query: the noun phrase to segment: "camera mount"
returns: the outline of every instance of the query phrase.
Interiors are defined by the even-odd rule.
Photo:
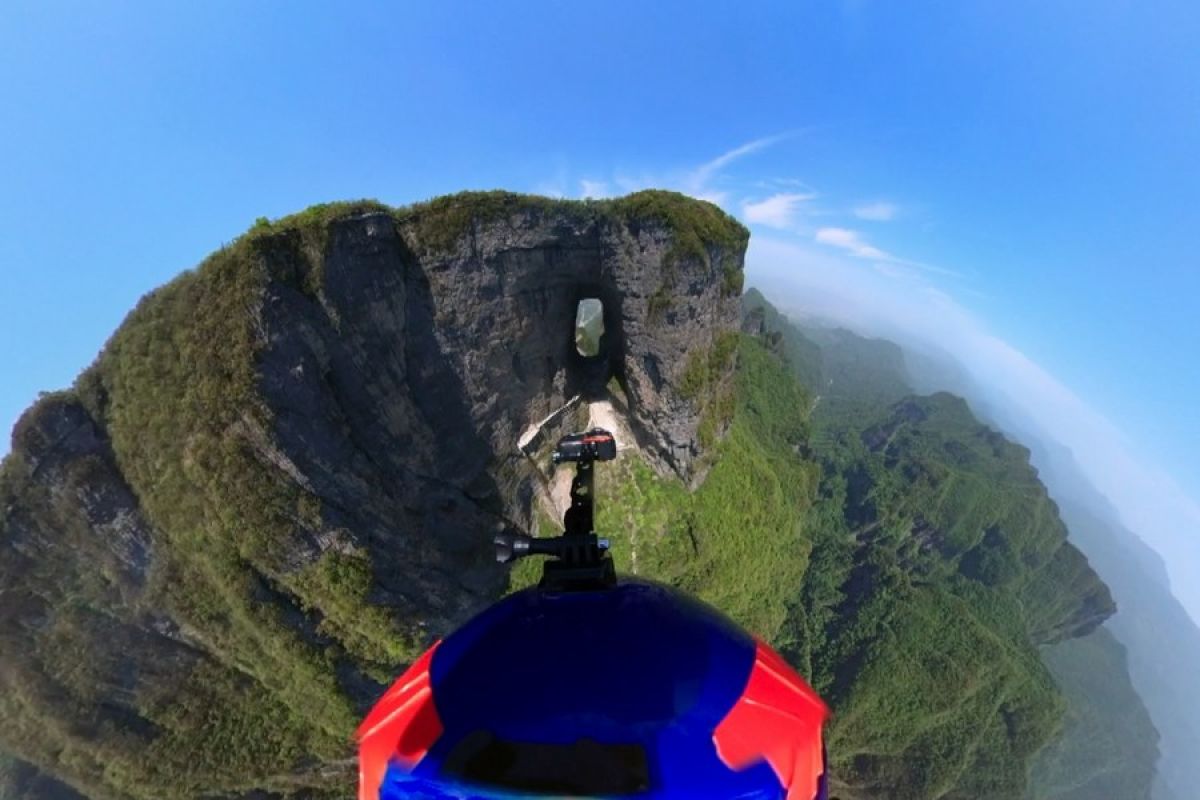
[[[566,462],[576,463],[576,473],[572,480],[570,495],[571,503],[564,515],[564,533],[559,537],[537,538],[519,533],[500,533],[494,539],[497,560],[504,564],[531,555],[547,555],[539,588],[560,591],[591,590],[612,587],[616,582],[615,568],[608,553],[609,541],[598,537],[594,530],[594,461],[609,461],[616,457],[616,443],[612,434],[601,428],[594,428],[585,432],[569,434],[559,439],[552,459],[556,465]]]

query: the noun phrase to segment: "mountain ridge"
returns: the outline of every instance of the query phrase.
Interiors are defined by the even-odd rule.
[[[544,446],[516,446],[533,422],[569,428],[592,403],[610,404],[635,442],[600,476],[598,524],[613,539],[620,568],[686,588],[778,647],[835,706],[830,762],[841,799],[1018,797],[1032,756],[1054,735],[1066,709],[1036,646],[1087,633],[1113,609],[1105,587],[1069,543],[1024,451],[979,423],[957,398],[896,396],[891,377],[856,390],[852,365],[814,365],[823,353],[739,312],[746,229],[714,205],[652,190],[611,201],[571,202],[502,193],[470,193],[398,210],[365,203],[320,206],[277,222],[261,221],[243,237],[141,302],[72,390],[47,396],[20,421],[0,475],[0,643],[0,707],[11,724],[0,732],[0,747],[96,797],[334,798],[349,795],[354,761],[348,737],[362,711],[420,648],[525,579],[492,561],[491,533],[504,528],[555,528],[537,499],[552,472]],[[606,335],[599,360],[578,356],[573,333],[576,303],[593,295],[603,302]],[[576,395],[588,401],[555,416]]]
[[[1126,615],[1120,608],[1104,627],[1080,637],[1040,648],[1040,654],[1067,698],[1065,728],[1034,760],[1029,792],[1030,798],[1147,797],[1163,775],[1157,773],[1159,735],[1131,681],[1132,668],[1127,665],[1125,648],[1114,640],[1108,630]],[[952,367],[917,358],[918,379],[911,379],[912,353],[884,340],[867,338],[829,326],[792,324],[767,305],[761,313],[780,331],[782,348],[802,355],[801,371],[819,377],[823,369],[842,379],[824,382],[828,397],[815,416],[817,446],[836,447],[837,428],[869,424],[872,407],[892,405],[911,394],[914,382],[938,398],[937,386],[961,385]],[[1018,445],[1022,459],[1037,467],[1035,480],[1047,485],[1054,514],[1066,523],[1070,540],[1087,553],[1089,565],[1096,559],[1104,577],[1111,574],[1111,567],[1086,536],[1080,541],[1077,516],[1061,500],[1062,479],[1050,469],[1040,440],[1026,438],[1032,449]],[[977,406],[955,397],[950,403],[961,416]],[[750,305],[764,308],[766,300],[752,291],[746,295]]]

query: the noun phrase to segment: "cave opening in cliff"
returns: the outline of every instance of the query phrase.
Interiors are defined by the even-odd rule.
[[[604,322],[604,305],[598,298],[584,298],[578,302],[575,324],[575,344],[577,353],[584,358],[598,358],[602,352],[602,344],[605,331]]]
[[[622,351],[620,315],[620,299],[610,287],[599,282],[577,285],[571,299],[569,328],[570,342],[568,373],[568,384],[572,393],[580,394],[587,398],[599,398],[605,395],[609,381],[620,369]]]

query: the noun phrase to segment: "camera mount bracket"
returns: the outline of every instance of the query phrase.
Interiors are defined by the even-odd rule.
[[[497,560],[506,563],[531,555],[542,555],[550,557],[544,562],[540,588],[556,591],[594,590],[608,588],[616,584],[615,568],[608,553],[609,541],[598,537],[594,530],[594,461],[612,460],[616,455],[615,441],[611,433],[601,428],[594,428],[588,431],[564,436],[557,443],[553,457],[554,463],[572,462],[577,465],[570,492],[571,503],[564,515],[564,533],[558,537],[536,538],[520,533],[504,532],[494,538]]]

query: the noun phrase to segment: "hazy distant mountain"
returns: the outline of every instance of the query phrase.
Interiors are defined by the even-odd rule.
[[[1155,800],[1192,797],[1200,781],[1200,629],[1171,593],[1166,568],[1157,554],[1121,523],[1115,510],[1083,477],[1069,451],[1049,444],[1034,453],[1034,461],[1058,503],[1072,538],[1113,591],[1119,611],[1106,625],[1127,650],[1130,674],[1161,735],[1161,754]]]
[[[1084,659],[1112,671],[1126,661],[1129,678],[1161,737],[1153,800],[1181,800],[1192,796],[1200,781],[1200,630],[1172,594],[1162,558],[1121,523],[1117,512],[1086,478],[1070,452],[1052,440],[1052,436],[993,393],[982,388],[963,367],[943,356],[904,350],[903,373],[919,392],[951,391],[966,398],[977,415],[1031,448],[1031,460],[1055,501],[1073,540],[1111,589],[1119,611],[1105,626],[1125,652],[1123,656],[1101,642],[1075,642],[1047,655],[1051,668],[1065,679],[1082,674],[1070,660]],[[1106,763],[1092,762],[1099,775],[1107,775],[1108,792],[1094,793],[1097,785],[1084,781],[1072,797],[1111,797],[1113,781],[1129,779],[1129,770],[1117,770],[1113,767],[1146,752],[1144,736],[1132,735],[1128,720],[1137,721],[1142,715],[1116,681],[1109,681],[1102,696],[1114,699],[1068,727],[1067,737],[1079,736],[1082,749],[1098,756],[1113,736],[1125,746],[1111,750]],[[1087,760],[1078,749],[1072,755],[1059,744],[1048,757],[1074,758],[1076,769],[1086,769]],[[1057,769],[1044,759],[1037,774],[1045,778]],[[882,372],[894,381],[895,365]],[[1093,724],[1093,731],[1085,734],[1086,718]],[[1086,696],[1068,691],[1079,703]]]
[[[1007,555],[1051,528],[1065,536],[1065,527],[1028,461],[1029,452],[977,422],[962,400],[945,393],[913,398],[905,352],[889,341],[867,338],[830,326],[792,324],[773,309],[760,294],[750,291],[743,302],[758,315],[779,349],[816,392],[810,445],[832,482],[845,475],[851,496],[866,499],[869,511],[849,502],[843,516],[862,530],[881,520],[904,532],[898,540],[945,555],[959,537],[978,536],[981,530],[1005,530],[1003,545],[988,534],[957,563],[963,573],[1002,585],[1004,601],[1017,600],[1024,618],[1034,617],[1040,604],[1036,587],[1010,581],[1020,570]],[[1042,696],[1061,728],[1035,760],[1028,796],[1065,800],[1085,797],[1078,790],[1104,784],[1105,793],[1092,796],[1122,800],[1148,797],[1157,753],[1157,734],[1131,684],[1121,647],[1102,630],[1042,646],[1039,656],[1061,688],[1064,704],[1053,693]],[[980,785],[944,796],[993,797]],[[862,446],[885,457],[874,464],[862,459]],[[886,548],[887,536],[869,539],[871,547]],[[931,362],[928,373],[953,373]],[[938,796],[929,786],[923,796]],[[1008,491],[1026,484],[1028,491]],[[1129,737],[1137,746],[1123,746]]]
[[[1159,738],[1146,707],[1130,682],[1125,649],[1114,637],[1106,625],[1090,635],[1043,648],[1041,655],[1067,699],[1067,711],[1062,734],[1049,744],[1035,760],[1031,776],[1029,797],[1034,799],[1073,800],[1120,799],[1150,796],[1155,778]]]

